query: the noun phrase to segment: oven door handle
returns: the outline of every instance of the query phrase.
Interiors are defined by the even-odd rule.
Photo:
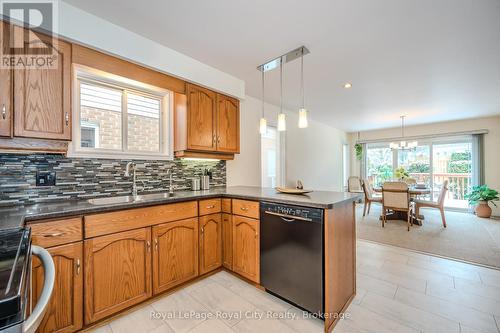
[[[42,264],[44,272],[44,282],[41,294],[31,314],[24,322],[22,332],[25,333],[34,333],[38,327],[45,313],[50,301],[54,287],[55,277],[55,269],[53,260],[49,252],[43,248],[35,245],[32,245],[31,251],[33,255],[37,256],[40,260]]]

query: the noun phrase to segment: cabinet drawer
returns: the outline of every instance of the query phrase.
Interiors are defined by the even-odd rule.
[[[149,226],[167,222],[185,219],[198,216],[198,205],[196,201],[190,201],[188,202],[177,203],[141,208],[131,209],[85,216],[84,220],[85,234],[85,238],[89,238]]]
[[[222,205],[221,203],[222,211],[223,213],[227,213],[231,214],[231,199],[227,198],[224,198],[222,199],[221,200]]]
[[[205,215],[222,212],[221,211],[221,199],[218,198],[216,199],[199,200],[199,215]]]
[[[236,215],[239,215],[248,217],[256,219],[259,219],[259,202],[255,201],[241,200],[237,199],[233,199],[232,202],[232,213]]]
[[[41,221],[29,224],[32,231],[32,240],[33,244],[46,248],[69,243],[82,240],[82,221],[81,217],[77,217],[73,218],[47,221]]]

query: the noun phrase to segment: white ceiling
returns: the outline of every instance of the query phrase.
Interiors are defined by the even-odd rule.
[[[253,0],[197,0],[152,0],[148,1],[114,0],[64,0],[64,1],[244,80],[248,96],[261,97],[261,77],[255,66],[304,44],[312,52],[305,57],[306,105],[312,118],[346,131],[356,131],[399,126],[400,114],[407,114],[407,125],[500,114],[500,0]],[[299,60],[286,65],[284,74],[286,108],[297,109],[300,103]],[[279,72],[274,70],[266,75],[266,101],[279,105]],[[348,90],[343,88],[344,82],[352,82],[353,88]]]

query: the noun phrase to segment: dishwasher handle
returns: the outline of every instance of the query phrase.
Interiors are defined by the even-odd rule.
[[[287,222],[292,222],[296,220],[312,222],[312,219],[298,216],[295,216],[268,211],[266,210],[267,211],[263,211],[267,214],[277,216],[282,218],[280,219],[282,219]]]
[[[42,264],[44,272],[44,282],[42,291],[38,301],[29,317],[24,321],[22,331],[24,333],[34,333],[42,320],[48,306],[49,305],[53,290],[55,281],[55,269],[53,260],[49,252],[43,248],[35,245],[32,245],[31,251],[33,255],[37,256],[40,260]]]

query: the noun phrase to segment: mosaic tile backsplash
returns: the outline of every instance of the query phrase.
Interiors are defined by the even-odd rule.
[[[0,154],[0,206],[30,204],[71,199],[86,199],[94,197],[126,195],[130,194],[132,189],[132,177],[124,177],[126,163],[130,160],[91,159],[85,158],[69,158],[55,154],[36,154],[32,155]],[[191,178],[200,176],[205,168],[212,171],[211,187],[226,187],[226,165],[225,161],[175,159],[171,161],[148,161],[134,160],[137,164],[136,183],[141,193],[151,193],[168,191],[169,182],[168,169],[172,169],[174,190],[190,190]],[[56,171],[56,186],[42,187],[36,187],[36,171]]]

